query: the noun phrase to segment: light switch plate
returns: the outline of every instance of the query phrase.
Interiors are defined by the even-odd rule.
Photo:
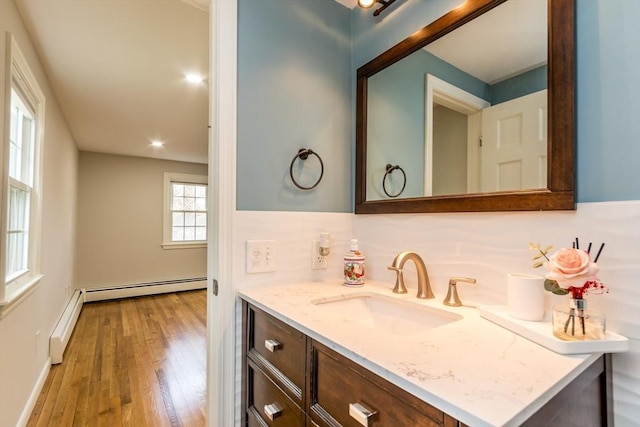
[[[249,274],[272,272],[276,271],[277,263],[276,240],[246,240],[246,273]]]

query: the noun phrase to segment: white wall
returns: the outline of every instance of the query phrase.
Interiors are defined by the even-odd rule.
[[[234,218],[233,239],[234,243],[233,264],[234,281],[236,289],[245,289],[267,285],[312,282],[318,282],[341,278],[343,273],[342,266],[343,255],[349,250],[349,243],[351,236],[353,214],[345,213],[282,212],[268,211],[236,211]],[[245,266],[246,258],[246,240],[276,240],[277,258],[276,272],[254,274],[247,274]],[[328,269],[311,270],[312,240],[320,239],[320,232],[329,232],[331,236],[331,251],[328,257]]]
[[[169,250],[161,248],[163,220],[163,194],[164,172],[202,175],[207,176],[207,165],[99,153],[81,152],[79,158],[78,211],[78,229],[75,285],[79,288],[90,288],[147,282],[202,277],[206,276],[206,248],[174,249]]]
[[[5,61],[5,45],[6,31],[10,31],[16,40],[39,84],[46,98],[43,185],[41,266],[44,277],[31,295],[10,309],[0,321],[0,427],[14,427],[22,416],[29,417],[29,407],[25,409],[34,388],[39,379],[48,369],[48,339],[68,300],[67,287],[73,283],[73,262],[75,231],[75,210],[77,194],[77,160],[78,154],[75,143],[29,37],[12,0],[0,0],[0,78],[3,83],[0,87],[0,99],[4,99],[4,79],[7,71]],[[0,117],[4,117],[4,109],[0,106]],[[2,211],[2,221],[6,217]]]
[[[607,329],[630,337],[630,352],[613,355],[615,421],[617,426],[634,426],[640,409],[640,307],[640,226],[640,201],[579,204],[576,211],[562,212],[471,213],[453,214],[366,215],[237,211],[234,217],[234,281],[236,289],[282,284],[321,281],[340,278],[342,274],[342,258],[351,237],[357,238],[366,257],[368,279],[394,284],[396,275],[387,269],[397,253],[406,250],[415,250],[424,259],[436,297],[444,300],[450,276],[467,276],[477,278],[477,284],[460,283],[458,291],[463,302],[492,305],[506,305],[506,276],[507,272],[544,273],[531,267],[532,254],[527,245],[529,241],[559,247],[570,246],[575,237],[579,237],[582,243],[606,244],[598,264],[602,267],[600,277],[611,290],[608,294],[588,297],[590,307],[602,310],[607,315]],[[277,239],[277,272],[247,275],[245,271],[245,241],[249,239]],[[320,231],[329,231],[332,235],[332,249],[327,270],[310,270],[311,240],[317,238]],[[405,282],[412,293],[417,288],[413,264],[405,265]],[[566,298],[548,294],[546,298],[547,308],[557,303],[566,303]],[[241,327],[236,323],[237,354],[240,355]]]

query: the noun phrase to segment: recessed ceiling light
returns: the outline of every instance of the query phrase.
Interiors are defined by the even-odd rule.
[[[161,141],[157,140],[153,140],[152,142],[151,140],[151,146],[156,147],[163,147],[164,143]]]
[[[185,75],[185,78],[188,82],[196,84],[202,83],[204,80],[204,78],[202,76],[192,73]]]

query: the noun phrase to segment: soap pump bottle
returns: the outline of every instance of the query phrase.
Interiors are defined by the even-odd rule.
[[[351,239],[350,250],[344,257],[344,285],[352,287],[360,287],[364,285],[365,279],[365,258],[358,248],[358,243],[357,239]]]

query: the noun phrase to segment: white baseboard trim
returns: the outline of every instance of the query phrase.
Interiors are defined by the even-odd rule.
[[[34,408],[37,402],[37,400],[42,390],[50,370],[51,366],[51,358],[47,358],[35,385],[29,397],[18,421],[15,427],[25,427],[27,424]]]
[[[84,301],[84,293],[78,290],[76,290],[64,311],[50,338],[49,349],[51,363],[58,364],[63,361],[63,353],[74,329],[82,308]]]
[[[201,289],[206,289],[207,285],[206,277],[201,277],[197,278],[181,279],[156,282],[151,282],[94,288],[82,289],[85,296],[85,302],[101,301],[122,298],[151,295],[174,292]]]

